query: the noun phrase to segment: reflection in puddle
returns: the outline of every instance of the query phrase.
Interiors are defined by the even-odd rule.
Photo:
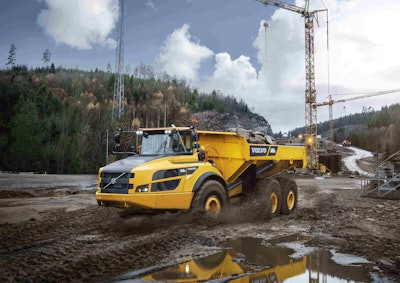
[[[293,282],[308,282],[312,283],[323,282],[374,282],[379,281],[387,282],[387,280],[378,277],[373,273],[373,266],[364,259],[349,255],[340,254],[333,251],[314,251],[305,255],[293,258],[294,254],[299,254],[297,249],[306,238],[294,236],[295,238],[278,239],[282,244],[272,242],[264,243],[262,239],[250,238],[230,239],[223,243],[226,249],[221,252],[198,259],[189,258],[183,263],[168,267],[160,271],[148,270],[144,272],[134,272],[121,277],[120,281],[127,280],[131,282],[137,281],[190,282],[208,281],[219,282],[247,282],[254,283]],[[294,249],[286,247],[296,245],[296,253]]]
[[[221,252],[199,259],[193,259],[185,263],[172,267],[166,269],[143,277],[142,279],[154,281],[192,282],[205,281],[209,280],[234,277],[234,276],[245,273],[249,270],[249,267],[233,261],[237,254],[233,249],[228,249],[228,250]]]

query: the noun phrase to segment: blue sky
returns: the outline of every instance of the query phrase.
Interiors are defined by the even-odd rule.
[[[210,48],[214,53],[229,52],[234,58],[242,55],[251,56],[256,64],[255,55],[257,51],[252,45],[252,39],[257,36],[259,21],[273,12],[263,8],[262,4],[254,1],[175,0],[171,1],[159,0],[137,0],[133,1],[125,0],[125,64],[133,67],[139,63],[155,65],[155,59],[160,52],[163,43],[169,34],[186,24],[190,25],[190,33],[195,41]],[[61,65],[65,67],[79,67],[83,69],[100,68],[105,69],[109,61],[114,67],[115,57],[115,50],[95,43],[91,44],[90,49],[75,47],[56,40],[38,22],[39,14],[50,9],[50,2],[70,2],[71,10],[66,12],[66,16],[77,13],[77,3],[102,1],[98,0],[58,1],[19,0],[17,1],[3,1],[0,13],[0,33],[2,37],[0,44],[0,66],[5,67],[11,43],[15,43],[17,47],[17,63],[35,67],[44,64],[41,60],[43,51],[48,48],[52,55],[52,59],[56,66]],[[112,28],[108,38],[116,38],[116,29]],[[47,21],[48,26],[57,21],[62,22],[60,18]],[[104,1],[105,6],[110,2],[119,2],[117,1]],[[64,21],[67,26],[70,22]],[[98,19],[100,25],[102,20]],[[105,29],[110,28],[105,25]],[[64,5],[60,4],[60,8]]]
[[[156,72],[165,71],[171,75],[179,77],[184,76],[201,91],[209,92],[215,89],[246,101],[250,108],[266,118],[271,124],[274,131],[286,131],[304,125],[304,99],[305,77],[304,54],[304,20],[299,14],[265,5],[253,0],[125,0],[125,66],[129,66],[131,71],[141,62],[153,66]],[[311,0],[311,9],[320,9],[326,6],[329,10],[329,53],[327,49],[327,35],[326,13],[319,14],[318,23],[315,27],[315,57],[317,102],[327,101],[328,93],[361,93],[400,88],[400,40],[398,34],[400,23],[400,0]],[[7,56],[13,42],[17,48],[16,63],[32,67],[43,66],[42,57],[46,47],[50,50],[54,65],[88,70],[97,68],[105,70],[109,62],[114,69],[116,29],[119,5],[117,0],[28,0],[8,1],[2,0],[0,14],[0,68],[6,68]],[[381,106],[399,102],[399,93],[334,105],[334,117],[362,111],[363,106],[379,110]],[[318,111],[318,121],[328,120],[328,107],[320,107]],[[295,4],[302,7],[305,1],[298,0]],[[268,23],[268,29],[262,27],[265,19]]]

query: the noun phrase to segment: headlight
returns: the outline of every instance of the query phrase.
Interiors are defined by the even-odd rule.
[[[147,183],[146,185],[142,185],[137,187],[135,191],[136,192],[147,192],[149,191],[149,187],[148,189],[149,185]]]

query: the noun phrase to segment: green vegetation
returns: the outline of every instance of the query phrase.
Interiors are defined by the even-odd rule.
[[[346,116],[334,120],[334,142],[341,143],[344,139],[351,141],[352,145],[358,147],[374,152],[384,153],[386,157],[400,149],[400,104],[392,104],[394,105],[382,107],[380,111],[374,111],[370,109],[366,109],[361,113]],[[318,133],[329,140],[329,122],[318,123]],[[297,135],[304,132],[304,128],[298,128],[292,131],[292,135],[296,136]]]
[[[210,94],[203,94],[191,88],[185,80],[173,78],[164,73],[157,79],[150,67],[143,65],[136,67],[132,76],[124,76],[125,94],[125,114],[123,120],[111,122],[114,82],[114,74],[97,70],[87,72],[78,70],[55,68],[53,63],[48,67],[51,54],[47,49],[43,55],[43,61],[47,66],[30,70],[25,66],[15,65],[16,49],[11,47],[9,61],[10,69],[0,71],[0,170],[57,173],[94,173],[105,163],[106,141],[106,129],[112,131],[118,128],[126,130],[134,130],[140,127],[156,127],[164,125],[164,108],[166,112],[166,124],[187,125],[191,122],[191,114],[196,111],[213,110],[223,113],[250,113],[247,105],[231,96],[225,96],[215,91]]]

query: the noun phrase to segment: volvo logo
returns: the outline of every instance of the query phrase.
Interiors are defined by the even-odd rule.
[[[116,182],[116,178],[112,178],[111,180],[111,184],[113,184],[113,186]]]
[[[268,151],[268,146],[250,146],[250,156],[266,156]]]

